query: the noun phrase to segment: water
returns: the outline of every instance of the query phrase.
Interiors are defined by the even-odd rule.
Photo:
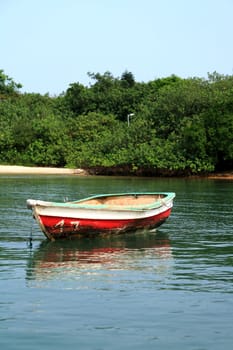
[[[233,232],[233,185],[232,181],[203,180],[120,178],[57,176],[0,176],[0,345],[3,350],[72,349],[142,349],[205,350],[232,349],[233,340],[232,323],[233,301],[233,250],[232,246]],[[174,191],[177,195],[172,215],[156,234],[147,232],[107,238],[84,239],[71,242],[47,242],[26,208],[25,202],[28,197],[47,200],[62,200],[67,196],[70,200],[97,193],[111,193],[120,191]],[[31,233],[33,238],[32,248],[27,244]]]

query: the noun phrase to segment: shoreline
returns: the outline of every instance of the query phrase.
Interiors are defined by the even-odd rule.
[[[227,172],[225,173],[218,173],[210,174],[206,177],[209,179],[214,179],[229,180],[233,180],[233,172]]]
[[[85,170],[81,169],[60,168],[44,167],[30,167],[26,166],[8,165],[0,165],[0,175],[3,174],[7,175],[11,174],[18,175],[28,175],[32,174],[37,175],[81,175],[83,176],[88,174]]]
[[[86,176],[90,174],[85,170],[83,169],[60,168],[46,167],[31,167],[27,166],[7,165],[0,165],[0,175],[69,175]],[[228,171],[230,172],[212,173],[214,174],[204,175],[195,175],[189,177],[191,178],[205,178],[210,179],[229,180],[233,180],[233,171]]]

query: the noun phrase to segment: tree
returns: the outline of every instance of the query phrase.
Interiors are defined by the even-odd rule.
[[[0,100],[1,98],[5,98],[8,96],[18,94],[18,90],[23,87],[22,86],[22,85],[13,81],[13,79],[6,75],[3,70],[0,69]]]
[[[174,131],[179,133],[180,127],[180,123],[182,123],[183,118],[189,118],[200,113],[208,108],[210,103],[210,99],[208,87],[204,81],[200,79],[195,78],[193,79],[189,79],[179,80],[173,84],[165,85],[159,89],[154,101],[153,118],[159,133],[161,136],[166,138],[170,133]]]
[[[134,76],[130,71],[129,73],[126,69],[126,71],[122,73],[121,78],[121,80],[123,87],[129,88],[134,86],[135,84],[135,80]]]
[[[91,97],[90,91],[91,90],[79,83],[71,83],[64,96],[64,101],[65,107],[70,109],[75,115],[79,115],[88,113],[90,111],[95,110],[96,105],[94,100]],[[93,102],[90,101],[93,100]]]

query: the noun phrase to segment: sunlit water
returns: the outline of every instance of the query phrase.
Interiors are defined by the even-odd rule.
[[[78,349],[156,349],[231,350],[233,345],[232,319],[233,311],[233,181],[171,179],[82,177],[68,176],[0,176],[0,348],[4,350],[25,349],[62,349],[74,347]],[[177,193],[171,218],[155,233],[145,232],[105,238],[83,239],[74,241],[48,242],[32,219],[30,211],[26,209],[26,198],[49,200],[75,199],[98,193],[127,192],[128,191],[173,191]],[[31,249],[28,241],[31,235],[33,239]]]

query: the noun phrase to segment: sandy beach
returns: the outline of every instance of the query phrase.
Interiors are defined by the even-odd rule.
[[[85,171],[82,169],[72,169],[62,168],[42,167],[32,167],[20,166],[0,165],[0,174],[33,174],[38,175],[42,174],[47,175],[47,174],[56,175],[87,175]]]

